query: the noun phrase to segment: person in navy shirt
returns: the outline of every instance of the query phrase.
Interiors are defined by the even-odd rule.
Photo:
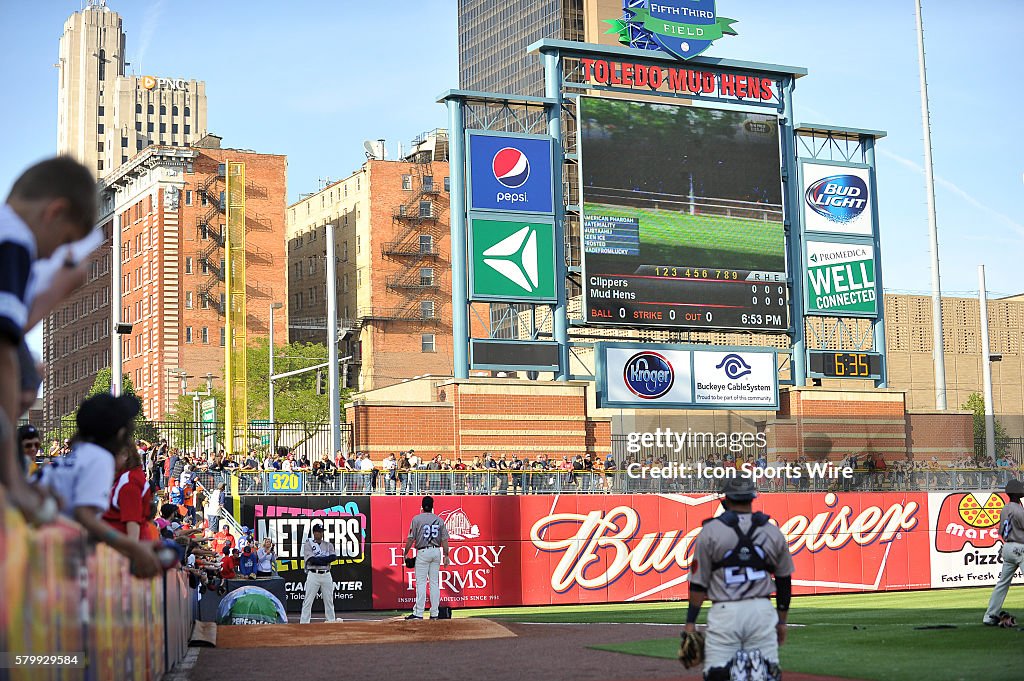
[[[259,560],[257,554],[253,552],[253,546],[251,543],[244,546],[242,553],[238,560],[238,572],[240,576],[246,578],[255,579]]]

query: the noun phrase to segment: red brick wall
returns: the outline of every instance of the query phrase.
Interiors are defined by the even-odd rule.
[[[915,460],[930,460],[934,457],[941,462],[955,461],[974,455],[973,415],[969,413],[909,413],[907,417],[907,447]]]

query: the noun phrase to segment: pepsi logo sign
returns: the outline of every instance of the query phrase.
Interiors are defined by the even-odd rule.
[[[860,216],[867,206],[868,189],[863,179],[853,174],[843,174],[824,177],[811,184],[805,192],[805,201],[814,212],[833,222],[846,224],[854,220]]]
[[[530,177],[530,165],[526,154],[520,150],[512,147],[505,147],[496,152],[492,161],[492,169],[495,179],[505,187],[513,189],[523,186]]]
[[[671,364],[663,355],[650,351],[644,351],[635,354],[624,364],[623,379],[628,389],[639,398],[652,400],[660,398],[669,392],[673,388],[675,373]]]

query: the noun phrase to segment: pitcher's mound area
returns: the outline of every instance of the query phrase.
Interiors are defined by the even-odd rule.
[[[506,627],[490,620],[479,618],[462,618],[464,619],[407,621],[403,619],[380,621],[350,621],[335,623],[219,626],[217,632],[217,648],[235,648],[239,649],[281,647],[425,642],[511,638],[517,636]]]

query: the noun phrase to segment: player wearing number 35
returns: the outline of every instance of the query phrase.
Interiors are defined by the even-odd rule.
[[[412,519],[404,551],[405,558],[408,562],[411,548],[416,547],[415,567],[416,597],[413,613],[405,619],[410,620],[422,620],[425,609],[427,584],[430,588],[430,614],[432,619],[437,619],[440,602],[440,592],[439,569],[442,564],[449,565],[448,533],[443,521],[439,516],[433,513],[434,499],[430,496],[425,496],[422,501],[422,511]]]
[[[749,477],[736,477],[725,481],[722,504],[724,512],[715,518],[706,520],[696,540],[694,549],[695,565],[691,568],[689,605],[684,631],[695,632],[695,623],[704,600],[710,598],[713,604],[708,614],[704,656],[704,678],[708,681],[728,681],[732,679],[780,679],[778,648],[785,641],[787,617],[791,598],[793,563],[785,537],[763,512],[752,513],[752,501],[757,496],[755,485]],[[772,608],[770,597],[776,591],[776,608]]]

